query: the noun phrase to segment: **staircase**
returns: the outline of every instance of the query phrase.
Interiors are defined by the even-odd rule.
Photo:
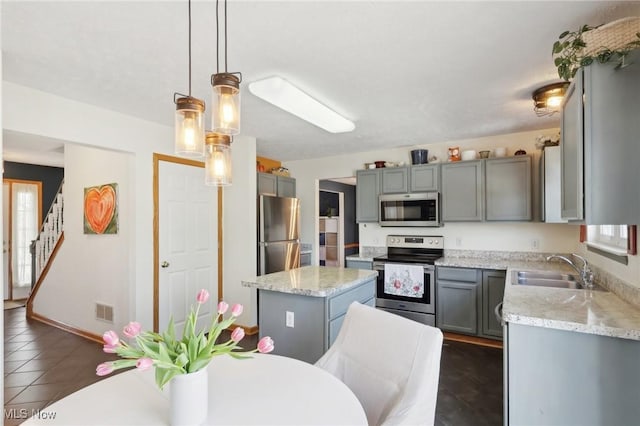
[[[52,254],[54,251],[63,234],[63,207],[64,201],[62,192],[64,183],[64,180],[58,189],[57,194],[48,212],[45,220],[37,237],[32,243],[31,247],[32,261],[32,280],[31,285],[32,289],[38,283],[43,272],[47,266]]]

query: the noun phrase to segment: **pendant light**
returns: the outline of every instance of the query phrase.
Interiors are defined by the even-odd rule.
[[[217,51],[216,60],[216,74],[211,75],[212,95],[212,130],[217,133],[227,135],[237,135],[240,131],[240,84],[243,76],[239,72],[231,73],[227,72],[227,1],[224,0],[224,72],[220,72],[219,59],[220,55],[219,40],[219,0],[216,0],[216,47]]]
[[[174,102],[176,106],[175,121],[175,154],[190,157],[202,157],[204,153],[204,116],[205,106],[204,101],[191,96],[191,0],[188,0],[188,30],[189,34],[188,39],[189,85],[189,91],[187,96],[179,93],[174,93]]]
[[[212,132],[207,132],[205,142],[205,184],[209,186],[226,186],[231,185],[232,181],[231,158],[231,152],[230,148],[231,140],[230,136]]]

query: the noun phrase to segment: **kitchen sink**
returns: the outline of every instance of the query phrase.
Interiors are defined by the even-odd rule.
[[[513,271],[512,280],[512,284],[519,285],[548,287],[574,289],[586,289],[575,275],[564,273],[540,271]],[[596,284],[590,290],[607,291],[606,289]]]

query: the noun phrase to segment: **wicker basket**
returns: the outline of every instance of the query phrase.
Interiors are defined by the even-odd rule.
[[[638,39],[636,33],[640,32],[640,17],[626,17],[603,25],[593,30],[588,31],[583,34],[583,39],[586,45],[584,55],[593,56],[606,47],[611,50],[616,50],[620,49],[628,43]]]

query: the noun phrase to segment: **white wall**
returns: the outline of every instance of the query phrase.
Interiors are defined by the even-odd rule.
[[[592,264],[600,268],[630,284],[640,289],[640,255],[628,256],[628,265],[624,265],[618,262],[609,259],[593,252],[587,251],[586,244],[580,244],[580,248],[579,252]]]
[[[523,149],[533,156],[534,200],[534,218],[539,221],[539,207],[538,166],[540,151],[534,148],[537,135],[556,135],[559,129],[553,128],[540,131],[526,132],[463,140],[377,151],[371,151],[317,159],[284,162],[284,166],[288,168],[297,181],[297,193],[301,201],[301,240],[318,244],[314,214],[317,210],[316,201],[317,181],[322,179],[351,176],[355,176],[355,171],[364,167],[364,163],[380,160],[410,163],[410,149],[424,148],[429,150],[429,156],[436,156],[442,161],[447,159],[448,147],[459,146],[461,150],[472,149],[478,151],[502,146],[508,148],[508,155],[512,155],[517,149]],[[441,228],[381,228],[375,224],[360,224],[360,246],[385,246],[385,235],[396,233],[419,233],[445,236],[445,247],[451,249],[515,251],[571,252],[576,250],[578,243],[578,227],[574,225],[533,223],[502,224],[477,223],[449,224]],[[538,240],[539,249],[532,249],[532,239]],[[457,236],[462,239],[459,246],[455,244]],[[314,250],[313,257],[317,262],[317,254]]]
[[[256,142],[255,138],[244,136],[235,137],[231,147],[233,168],[232,185],[223,189],[224,196],[223,201],[223,249],[224,253],[223,266],[224,283],[223,296],[228,303],[240,303],[244,305],[244,312],[238,319],[237,323],[250,327],[257,325],[257,305],[256,290],[241,286],[241,280],[256,276],[257,250],[256,219],[256,196],[257,192],[255,159],[256,155]]]
[[[114,151],[68,144],[65,149],[64,222],[65,240],[34,303],[34,312],[80,329],[102,334],[107,328],[119,330],[131,320],[129,316],[129,289],[132,284],[130,271],[134,270],[133,255],[135,244],[133,237],[132,208],[134,204],[133,155]],[[88,235],[83,232],[83,208],[84,188],[108,183],[118,183],[117,200],[119,219],[118,233],[113,235]],[[114,325],[95,319],[95,303],[114,305]]]
[[[74,101],[26,87],[3,81],[3,129],[49,137],[87,146],[111,149],[131,153],[133,165],[129,179],[134,198],[127,218],[121,216],[121,220],[128,220],[132,236],[128,262],[132,267],[128,270],[127,284],[124,288],[123,299],[132,301],[128,305],[120,300],[115,301],[115,316],[135,318],[146,327],[152,327],[153,293],[153,241],[152,152],[171,153],[173,148],[174,129],[83,103]],[[52,319],[66,315],[64,307],[58,305]],[[169,99],[167,103],[167,114],[172,114],[174,106]],[[74,297],[69,293],[56,294],[56,298]],[[89,304],[94,300],[83,300],[82,303]],[[89,331],[100,332],[97,328]]]

